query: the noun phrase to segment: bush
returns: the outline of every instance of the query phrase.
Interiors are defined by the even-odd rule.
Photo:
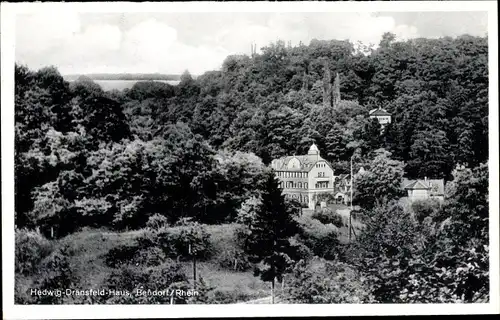
[[[207,297],[207,304],[227,304],[234,303],[247,300],[249,295],[237,289],[225,289],[219,288],[221,289],[216,289],[208,292]]]
[[[73,255],[68,246],[63,246],[52,253],[52,254],[42,261],[37,281],[37,286],[42,290],[60,290],[71,289],[78,282],[71,267],[68,257]],[[57,304],[64,303],[65,297],[64,295],[59,296],[53,295],[43,295],[35,297],[36,303],[47,304]]]
[[[166,227],[170,224],[168,224],[168,219],[163,215],[156,213],[158,214],[155,214],[150,217],[149,218],[146,224],[146,227],[153,230],[157,230],[161,228]]]
[[[421,223],[423,222],[425,218],[429,217],[433,217],[438,210],[440,205],[437,201],[437,200],[428,199],[426,200],[420,200],[412,202],[411,207],[412,210],[417,221]]]
[[[21,230],[15,230],[15,271],[24,275],[29,275],[35,273],[41,261],[51,253],[53,249],[53,244],[42,235],[39,233],[33,231]]]
[[[252,263],[248,261],[246,255],[243,250],[239,250],[235,249],[236,250],[226,250],[219,252],[215,258],[218,264],[222,268],[227,269],[235,271],[247,271],[252,267]]]
[[[106,290],[113,290],[121,292],[128,292],[128,295],[125,294],[121,295],[97,296],[102,302],[116,304],[124,304],[147,303],[146,297],[142,296],[135,296],[134,294],[136,289],[143,288],[148,282],[148,274],[143,267],[141,267],[130,265],[124,265],[113,270],[104,281],[103,286]]]
[[[137,290],[156,290],[160,291],[170,289],[174,286],[176,288],[191,289],[187,282],[187,278],[183,271],[181,265],[172,260],[168,259],[161,264],[155,267],[147,268],[131,265],[125,265],[112,271],[105,281],[104,286],[107,290],[111,289],[119,291],[127,291],[130,295],[119,295],[102,297],[102,302],[117,304],[156,304],[160,303],[164,304],[170,302],[170,296],[164,295],[146,295],[136,294]],[[182,303],[185,299],[181,297],[181,301],[177,299],[176,303]]]
[[[155,235],[155,242],[165,253],[167,257],[176,258],[184,258],[189,259],[194,253],[200,260],[208,259],[212,253],[212,248],[210,240],[210,234],[207,232],[205,227],[197,223],[192,223],[191,225],[171,228],[163,228],[157,231]]]
[[[292,238],[290,241],[291,247],[291,251],[287,253],[290,258],[295,261],[306,260],[306,261],[312,258],[313,257],[313,253],[311,249],[297,238]]]
[[[132,262],[138,251],[137,245],[126,245],[113,248],[105,255],[105,262],[107,266],[115,268],[123,264],[128,264]]]
[[[332,224],[336,226],[337,228],[341,228],[344,224],[343,221],[342,216],[331,210],[327,208],[326,208],[313,212],[312,218],[317,220],[323,223],[324,224]]]
[[[340,245],[338,238],[338,230],[335,226],[322,224],[319,220],[304,217],[299,220],[301,224],[302,229],[299,235],[300,242],[306,245],[315,255],[329,260],[334,259],[339,255]]]
[[[148,247],[150,248],[141,249],[137,251],[133,258],[133,261],[136,265],[147,266],[147,267],[160,265],[167,259],[162,249],[155,247]]]
[[[370,293],[370,288],[367,282],[356,269],[349,265],[337,262],[330,262],[320,259],[316,259],[308,263],[304,261],[299,262],[294,268],[284,295],[285,300],[290,303],[305,303],[310,304],[319,303],[323,304],[328,303],[370,303],[374,301]]]

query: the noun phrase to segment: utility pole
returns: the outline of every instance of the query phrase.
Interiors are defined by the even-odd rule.
[[[352,164],[353,156],[355,155],[352,155],[350,159],[350,190],[351,188],[350,203],[349,222],[349,242],[351,242],[352,225],[352,221],[353,201],[353,162]]]
[[[194,289],[196,289],[196,250],[192,249],[192,247],[190,243],[189,245],[189,254],[193,255],[192,256],[193,266],[193,281]]]

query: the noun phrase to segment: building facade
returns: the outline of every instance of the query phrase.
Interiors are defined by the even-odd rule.
[[[376,109],[372,109],[369,113],[369,117],[372,118],[376,118],[379,122],[382,127],[384,127],[388,124],[391,123],[391,114],[385,110],[380,108]]]
[[[333,194],[334,190],[334,184],[335,180],[334,171],[330,163],[320,156],[320,152],[316,145],[312,144],[307,155],[300,155],[288,156],[273,160],[271,166],[275,172],[279,180],[279,184],[287,198],[295,199],[312,209],[316,208],[317,200],[317,194],[324,193],[329,193]]]
[[[425,179],[411,180],[404,179],[401,185],[403,189],[407,192],[407,198],[411,201],[430,199],[444,200],[444,191],[445,185],[443,179],[431,179],[423,178]]]

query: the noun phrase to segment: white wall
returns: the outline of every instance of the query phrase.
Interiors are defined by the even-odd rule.
[[[416,190],[408,190],[408,197],[412,200],[421,199],[425,199],[429,198],[429,195],[428,190],[423,189],[420,189]]]
[[[333,169],[329,166],[327,162],[323,160],[317,162],[314,166],[309,172],[308,180],[309,188],[309,208],[314,209],[315,204],[313,200],[314,193],[327,192],[334,192],[334,181],[335,179]],[[316,183],[319,181],[325,181],[328,180],[328,187],[324,188],[316,188]],[[319,177],[317,173],[324,173],[324,178],[323,176]],[[320,167],[317,166],[320,165]]]

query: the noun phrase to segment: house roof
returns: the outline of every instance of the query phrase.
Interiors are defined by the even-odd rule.
[[[401,188],[407,190],[409,189],[414,190],[430,190],[432,195],[444,195],[444,179],[421,179],[411,180],[404,178],[401,183]]]
[[[369,113],[370,116],[391,116],[391,114],[384,109],[379,108],[377,109],[372,109]]]
[[[318,161],[326,161],[326,160],[317,155],[298,155],[294,156],[288,156],[281,158],[273,160],[272,166],[275,170],[296,171],[310,171]],[[298,159],[300,163],[300,167],[296,169],[292,169],[288,168],[288,162],[294,158]]]
[[[320,156],[320,152],[317,146],[313,143],[310,148],[307,155],[302,155],[286,156],[278,159],[274,159],[271,164],[272,168],[276,170],[293,171],[310,171],[314,166],[317,162],[322,161],[326,162],[331,169],[330,163]],[[297,168],[288,168],[288,163],[294,158],[298,160],[301,165]]]

